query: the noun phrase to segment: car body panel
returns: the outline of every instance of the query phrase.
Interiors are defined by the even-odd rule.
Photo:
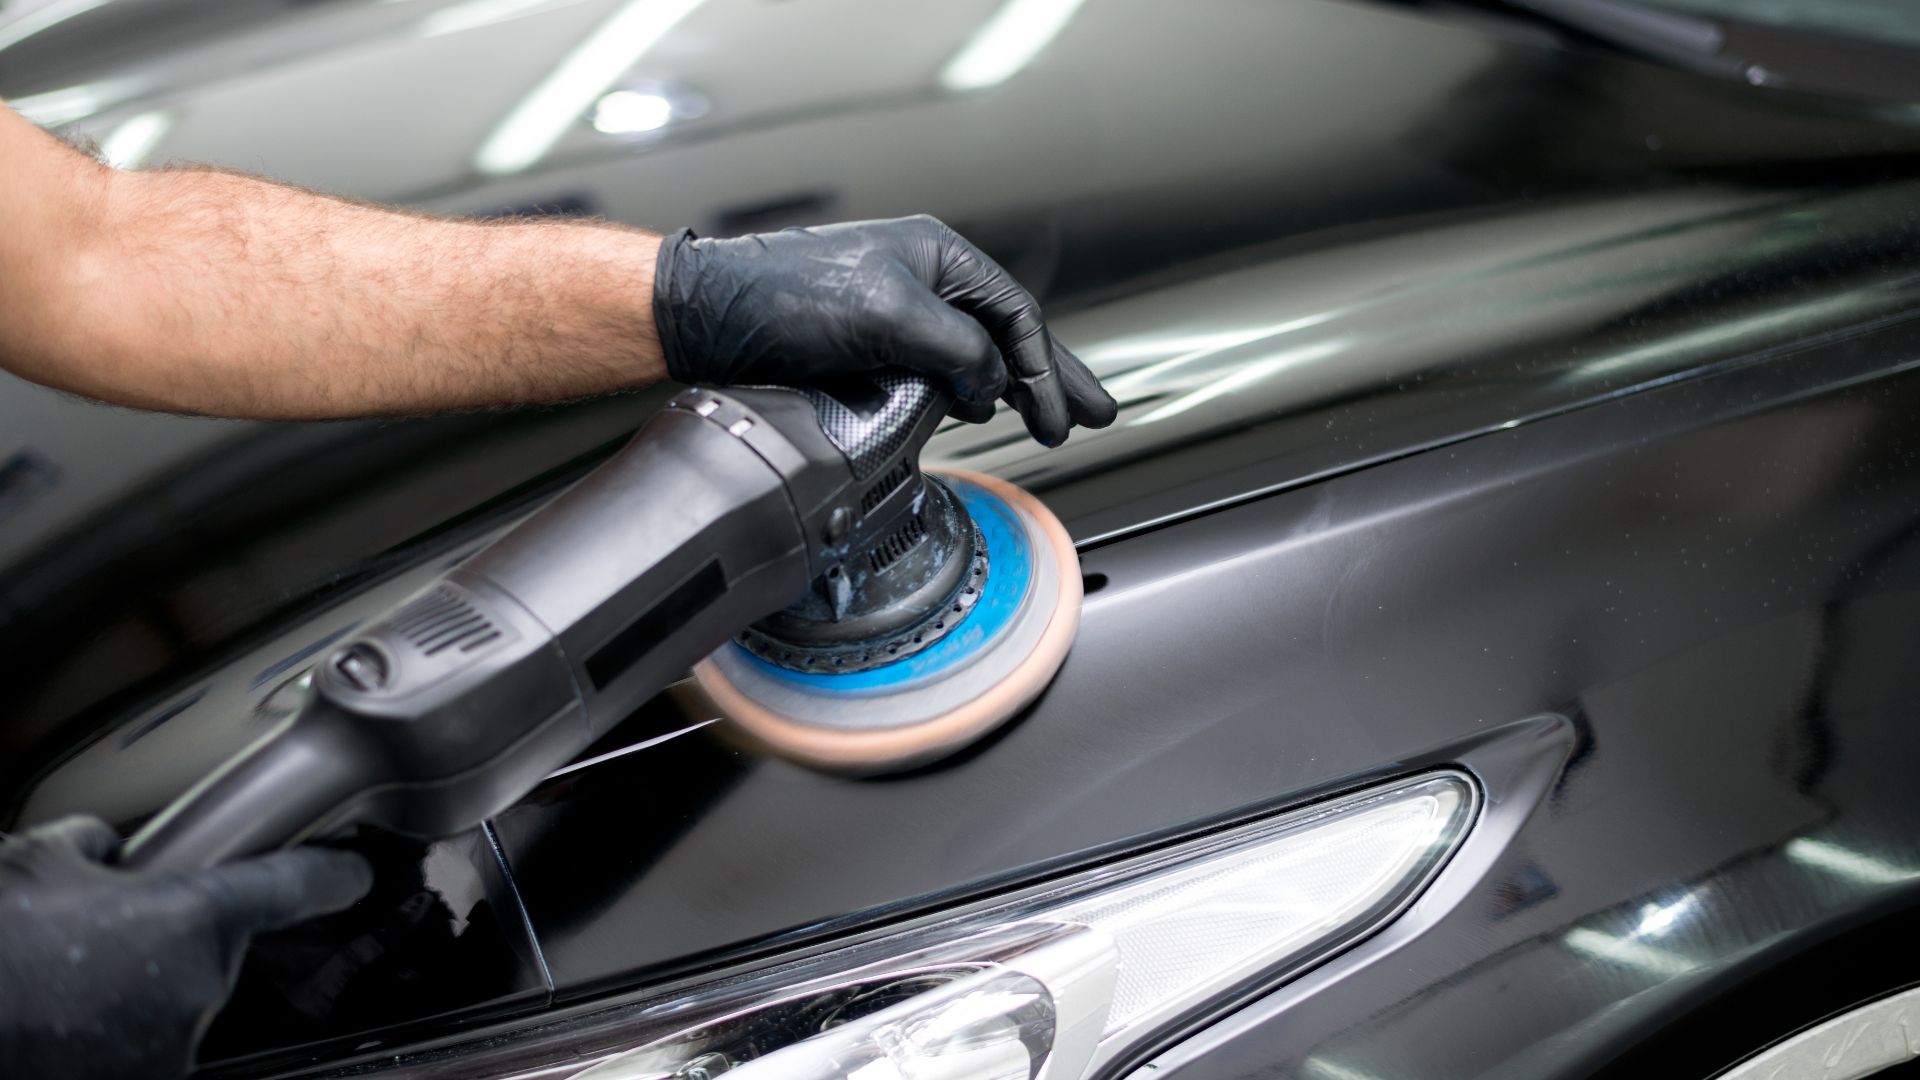
[[[1917,628],[1904,597],[1920,568],[1909,545],[1920,478],[1901,475],[1920,434],[1897,435],[1920,387],[1908,374],[1753,413],[1753,402],[1873,371],[1877,350],[1851,345],[1852,358],[1810,353],[1429,452],[1086,551],[1082,565],[1108,583],[1087,601],[1081,641],[1053,686],[1023,721],[976,755],[908,781],[854,784],[689,741],[568,776],[499,819],[559,993],[600,989],[642,964],[662,971],[736,943],[754,948],[845,927],[844,913],[954,900],[953,880],[989,886],[1133,842],[1330,789],[1546,708],[1571,716],[1582,740],[1549,805],[1457,918],[1456,948],[1519,947],[1549,927],[1601,949],[1581,932],[1629,933],[1645,905],[1686,904],[1677,942],[1649,936],[1639,950],[1706,968],[1775,931],[1750,905],[1789,924],[1877,902],[1905,879],[1861,880],[1790,855],[1831,845],[1901,868],[1899,839],[1916,809],[1889,798],[1900,769],[1826,789],[1830,774],[1856,744],[1897,762],[1914,749],[1900,712],[1914,688],[1900,647]],[[1603,974],[1569,1016],[1668,977],[1613,956],[1571,958]],[[1747,858],[1766,862],[1772,876],[1762,897],[1741,888]],[[609,829],[644,840],[617,845]]]
[[[208,1049],[240,1071],[377,1051],[549,1006],[575,1008],[989,893],[1154,841],[1456,756],[1492,732],[1558,714],[1573,742],[1546,798],[1483,863],[1453,867],[1408,923],[1167,1051],[1156,1064],[1184,1075],[1580,1075],[1725,994],[1727,982],[1903,902],[1919,859],[1900,846],[1916,807],[1891,786],[1914,747],[1897,717],[1916,700],[1899,645],[1912,643],[1915,377],[1917,121],[1581,51],[1497,23],[1338,0],[1216,5],[1202,18],[1157,3],[1088,4],[1025,72],[977,94],[940,91],[937,72],[995,5],[960,4],[908,17],[876,4],[704,4],[664,36],[643,67],[667,91],[706,98],[708,112],[655,135],[614,139],[575,123],[527,170],[487,176],[473,155],[528,84],[616,9],[608,2],[475,6],[414,4],[233,5],[174,26],[171,3],[111,3],[0,52],[0,92],[39,108],[76,83],[115,101],[77,123],[101,137],[152,111],[174,117],[153,153],[236,164],[333,191],[473,214],[550,207],[722,232],[926,210],[962,228],[1042,295],[1058,335],[1109,378],[1124,406],[1118,424],[1042,452],[1009,415],[936,435],[928,462],[985,469],[1040,493],[1079,541],[1092,590],[1075,652],[1042,700],[1001,736],[947,764],[879,782],[831,778],[747,754],[685,694],[660,699],[487,830],[388,853],[422,881],[309,937],[268,941]],[[650,412],[660,392],[505,414],[323,425],[262,425],[126,414],[8,382],[0,525],[0,630],[15,688],[0,758],[18,821],[86,808],[134,824],[271,723],[305,660],[578,477]],[[378,943],[382,955],[317,1004],[287,972],[326,941]]]

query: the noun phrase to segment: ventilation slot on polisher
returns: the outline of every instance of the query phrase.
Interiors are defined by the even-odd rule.
[[[919,515],[915,515],[881,542],[869,555],[871,569],[877,573],[885,570],[927,536],[927,530],[923,520]]]
[[[863,516],[870,513],[912,476],[912,467],[910,463],[902,461],[866,490],[861,500],[861,512]]]
[[[470,651],[499,637],[501,633],[488,619],[461,596],[442,585],[417,599],[398,612],[390,625],[399,636],[429,656],[457,646],[464,651]]]

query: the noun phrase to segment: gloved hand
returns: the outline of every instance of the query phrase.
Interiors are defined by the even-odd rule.
[[[136,873],[104,865],[121,843],[111,827],[92,817],[67,817],[0,843],[0,1077],[151,1078],[185,1075],[201,1034],[231,991],[250,935],[345,908],[366,892],[373,878],[364,859],[348,852],[303,847],[187,873]]]
[[[1051,447],[1064,442],[1072,425],[1101,428],[1113,422],[1118,407],[1080,360],[1052,340],[1033,297],[977,248],[932,216],[920,216],[720,239],[700,239],[685,230],[664,239],[658,256],[654,295],[655,318],[670,376],[683,383],[785,382],[899,365],[922,373],[949,387],[958,399],[954,415],[977,422],[991,417],[993,399],[1003,397],[1021,414],[1034,438]]]

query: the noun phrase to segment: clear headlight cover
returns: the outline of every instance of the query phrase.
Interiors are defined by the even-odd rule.
[[[1463,840],[1476,810],[1475,788],[1462,774],[1448,772],[1397,782],[1167,847],[985,908],[774,970],[556,1025],[522,1039],[490,1040],[487,1050],[400,1063],[380,1075],[491,1077],[507,1080],[830,1080],[1074,1080],[1157,1047],[1379,928],[1422,890]]]

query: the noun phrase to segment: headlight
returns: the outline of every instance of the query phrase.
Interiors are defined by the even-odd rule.
[[[943,921],[672,997],[616,1009],[428,1062],[402,1062],[386,1075],[493,1077],[503,1080],[771,1080],[1075,1080],[1157,1047],[1375,930],[1416,896],[1464,838],[1476,808],[1475,789],[1462,774],[1442,773],[1392,784],[1185,842]]]

